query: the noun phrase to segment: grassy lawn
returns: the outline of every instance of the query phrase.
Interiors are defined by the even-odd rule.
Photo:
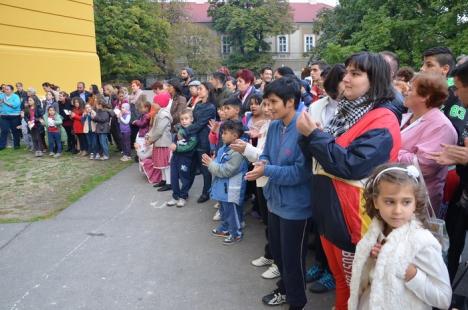
[[[0,151],[0,223],[34,221],[45,219],[55,215],[101,183],[131,164],[131,162],[121,162],[119,153],[111,151],[111,157],[109,161],[91,160],[86,157],[66,153],[59,159],[52,158],[47,154],[40,158],[36,158],[32,152],[22,148],[18,150],[8,149]]]

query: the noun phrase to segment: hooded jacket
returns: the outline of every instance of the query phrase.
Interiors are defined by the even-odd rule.
[[[156,115],[154,119],[153,125],[147,134],[149,142],[154,144],[155,147],[169,147],[172,143],[171,127],[172,119],[170,112],[163,108],[161,108]]]

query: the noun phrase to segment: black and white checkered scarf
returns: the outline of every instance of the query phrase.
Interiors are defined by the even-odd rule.
[[[373,108],[373,104],[370,103],[367,96],[363,96],[353,100],[342,99],[339,103],[338,102],[337,111],[335,115],[324,129],[324,131],[329,133],[336,137],[338,137],[347,131],[356,123],[368,112]]]

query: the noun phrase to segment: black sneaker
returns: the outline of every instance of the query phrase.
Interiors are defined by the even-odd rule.
[[[172,188],[170,184],[167,184],[161,187],[156,191],[161,192],[172,190]]]
[[[164,181],[160,181],[160,182],[153,185],[153,187],[158,188],[156,187],[161,187],[165,185],[166,185],[166,181],[162,180]]]
[[[210,199],[208,195],[207,194],[203,194],[198,198],[197,203],[203,203],[209,200]]]
[[[275,306],[280,305],[286,303],[286,295],[281,294],[278,288],[271,293],[267,295],[262,298],[262,302],[266,305],[271,306]]]

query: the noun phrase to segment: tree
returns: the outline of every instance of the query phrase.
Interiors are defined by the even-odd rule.
[[[94,0],[97,51],[100,58],[102,76],[103,80],[140,78],[149,73],[162,73],[165,69],[165,50],[167,52],[170,24],[161,17],[159,8],[148,0]]]
[[[220,48],[220,42],[218,36],[211,30],[204,26],[184,21],[180,21],[173,25],[170,32],[170,38],[169,61],[171,65],[170,71],[175,71],[177,66],[190,66],[197,74],[208,74],[214,72],[221,65]]]
[[[320,34],[317,47],[313,52],[311,58],[322,58],[332,63],[341,62],[353,52],[364,50],[376,52],[387,50],[397,52],[403,65],[419,66],[421,62],[421,55],[424,50],[430,47],[441,45],[450,47],[455,54],[466,53],[468,45],[468,5],[467,1],[447,0],[427,0],[414,2],[403,0],[341,0],[339,5],[332,9],[320,13],[314,27],[315,32]]]
[[[265,53],[270,50],[270,44],[264,40],[269,37],[284,34],[292,33],[294,29],[289,5],[287,1],[281,0],[209,0],[210,5],[208,15],[212,17],[213,25],[214,29],[223,34],[230,36],[234,51],[227,60],[227,64],[233,69],[245,67],[253,69],[257,69],[264,65],[273,63],[273,61],[270,53]]]

